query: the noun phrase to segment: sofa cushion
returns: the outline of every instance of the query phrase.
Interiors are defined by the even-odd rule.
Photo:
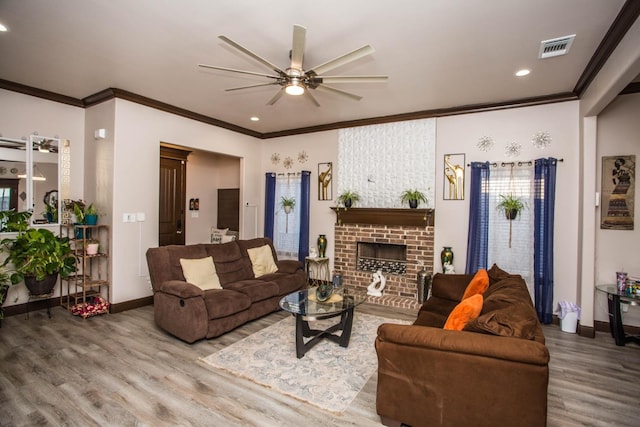
[[[251,261],[254,274],[256,278],[258,278],[266,274],[277,272],[278,269],[273,257],[270,245],[264,245],[259,247],[247,249],[247,252]]]
[[[272,282],[277,284],[279,290],[277,295],[282,296],[287,295],[300,289],[305,284],[305,275],[303,270],[300,268],[291,273],[286,273],[279,270],[278,272],[267,274],[261,277],[260,280]],[[279,266],[282,262],[278,262]]]
[[[482,309],[483,299],[482,294],[475,294],[461,301],[453,310],[450,314],[444,326],[444,329],[451,330],[462,330],[469,321],[478,317]]]
[[[533,339],[539,326],[536,312],[525,284],[519,276],[512,276],[490,286],[484,295],[484,303],[480,315],[465,326],[464,330],[468,331],[528,339]]]
[[[479,294],[483,294],[487,289],[489,285],[489,278],[486,269],[479,269],[476,273],[472,279],[467,286],[463,295],[462,300],[474,295]]]
[[[250,308],[251,304],[251,299],[246,295],[235,291],[223,289],[221,290],[215,289],[213,290],[207,290],[204,294],[204,301],[207,312],[207,316],[209,320],[230,316]]]
[[[511,277],[511,275],[507,272],[501,269],[494,263],[491,268],[487,271],[489,279],[490,285],[498,282],[504,279]]]
[[[234,241],[229,243],[204,245],[207,253],[212,256],[223,289],[226,284],[241,280],[253,278],[253,274],[249,260],[242,255],[242,252],[237,242]]]
[[[184,276],[187,282],[197,286],[203,290],[214,289],[222,289],[219,278],[216,272],[212,257],[208,255],[208,257],[197,259],[187,259],[181,258],[180,261]]]
[[[197,244],[193,245],[173,245],[165,246],[169,261],[169,270],[168,272],[169,276],[162,281],[171,280],[185,280],[180,259],[199,259],[207,257],[208,255],[203,244]]]
[[[272,282],[253,279],[231,283],[225,286],[225,289],[232,290],[245,295],[249,297],[252,303],[265,300],[279,295],[279,288],[277,284]]]

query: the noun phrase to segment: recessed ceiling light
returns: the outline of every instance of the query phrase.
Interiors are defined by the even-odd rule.
[[[530,70],[526,69],[520,69],[522,70],[518,70],[515,74],[516,76],[521,77],[525,76],[529,74],[530,74]]]
[[[8,29],[5,25],[1,24],[0,25],[0,32],[7,32],[8,30]]]
[[[256,116],[252,116],[250,119],[250,120],[256,122],[254,121],[259,121],[260,119],[260,118]]]

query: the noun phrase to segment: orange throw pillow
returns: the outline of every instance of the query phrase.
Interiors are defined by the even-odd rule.
[[[483,294],[487,289],[489,285],[489,277],[487,272],[484,268],[477,271],[477,272],[469,283],[463,295],[462,300],[467,298],[476,294]]]
[[[444,330],[462,330],[470,320],[477,318],[482,310],[483,300],[482,294],[477,294],[465,299],[454,308],[450,314],[444,326]]]

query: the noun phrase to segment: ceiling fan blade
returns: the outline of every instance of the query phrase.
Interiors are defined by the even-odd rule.
[[[365,45],[365,46],[343,55],[328,61],[322,64],[312,68],[305,73],[308,75],[321,75],[328,71],[373,53],[375,49],[369,45]]]
[[[274,105],[282,96],[285,92],[285,88],[284,87],[276,93],[268,102],[266,105]]]
[[[313,102],[316,107],[320,107],[320,105],[314,96],[312,95],[310,90],[305,90],[304,95],[305,96],[312,102]]]
[[[286,75],[286,73],[278,67],[267,60],[261,57],[255,53],[237,43],[225,36],[222,35],[218,37],[228,44],[237,49],[261,63],[281,75]]]
[[[306,28],[299,25],[294,25],[293,30],[293,35],[291,57],[291,69],[302,70],[303,59],[305,46],[306,34]]]
[[[280,84],[277,82],[273,82],[275,83],[271,83],[257,84],[240,87],[237,87],[225,89],[225,91],[233,91],[246,89],[259,87],[266,86],[276,85]]]
[[[313,78],[314,81],[318,81],[318,83],[328,83],[332,84],[337,83],[382,83],[388,81],[388,76],[318,76]]]
[[[344,96],[345,96],[358,101],[362,99],[362,97],[345,91],[321,84],[319,85],[318,85],[316,89],[318,89],[330,92]]]
[[[279,79],[281,77],[279,76],[275,76],[263,73],[254,72],[250,71],[240,70],[229,68],[210,65],[204,64],[198,64],[199,67],[214,69],[219,70],[239,73],[258,76],[266,77],[275,79]]]

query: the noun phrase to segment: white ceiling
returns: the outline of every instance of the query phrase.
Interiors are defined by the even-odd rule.
[[[108,88],[117,88],[258,132],[264,133],[450,107],[499,102],[571,92],[621,8],[625,0],[324,0],[319,2],[282,0],[263,1],[249,0],[1,0],[0,21],[11,31],[0,34],[0,79],[81,99]],[[288,66],[293,24],[307,27],[307,39],[304,63],[306,69],[369,43],[376,49],[375,54],[330,71],[331,75],[389,75],[388,83],[333,85],[364,97],[360,102],[325,92],[313,92],[321,107],[317,107],[303,97],[284,96],[273,106],[266,105],[278,89],[274,86],[225,93],[226,88],[266,82],[265,78],[199,69],[198,63],[269,73],[267,68],[217,39],[220,34],[228,37],[284,69]],[[577,35],[568,55],[543,60],[537,59],[540,41],[573,34]],[[513,73],[520,68],[531,68],[531,75],[517,79]],[[260,116],[260,122],[250,122],[250,116]]]

